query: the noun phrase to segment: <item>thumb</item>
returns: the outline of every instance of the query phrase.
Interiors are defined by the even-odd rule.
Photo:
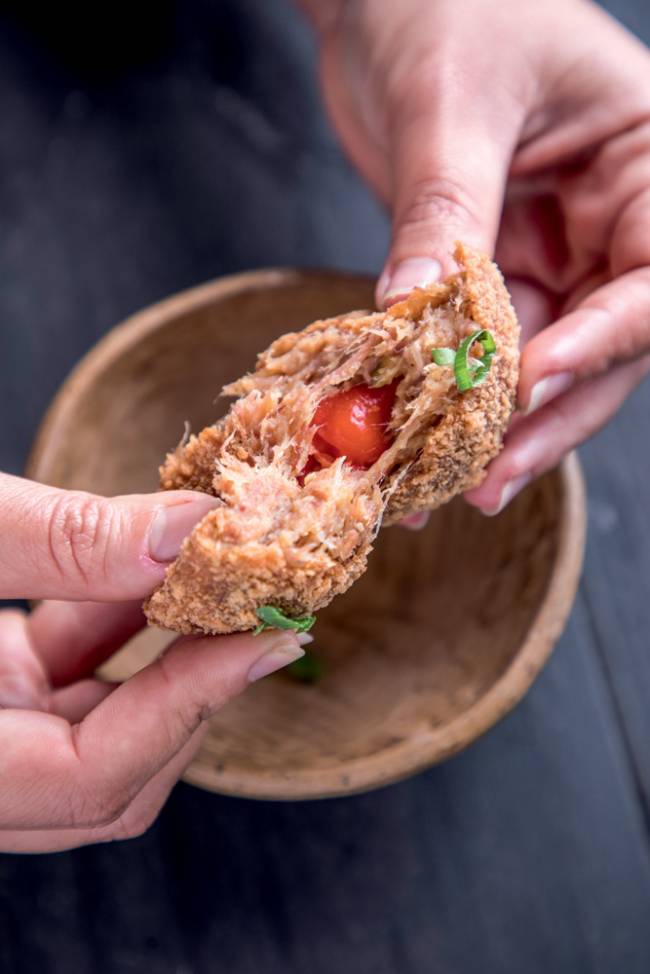
[[[173,491],[147,495],[132,495],[108,499],[80,491],[66,491],[41,485],[20,478],[0,474],[0,598],[12,598],[117,601],[137,599],[149,594],[162,579],[168,563],[176,557],[183,539],[218,502],[216,498],[193,491]]]
[[[454,111],[454,105],[432,105],[419,111],[412,109],[396,123],[391,141],[393,222],[390,252],[377,286],[376,295],[378,307],[385,307],[404,297],[413,287],[431,284],[456,270],[451,255],[458,240],[489,254],[493,252],[502,206],[505,182],[519,122],[510,113],[493,123],[498,128],[507,125],[507,131],[496,134],[484,117],[469,117],[467,111]]]
[[[302,657],[306,635],[274,630],[256,637],[252,633],[214,638],[194,637],[177,640],[165,654],[113,691],[75,726],[53,715],[14,709],[0,710],[3,746],[0,798],[0,845],[8,829],[104,828],[111,837],[124,837],[125,820],[150,822],[189,757],[202,723],[253,683]],[[69,844],[72,837],[59,835],[60,843]]]

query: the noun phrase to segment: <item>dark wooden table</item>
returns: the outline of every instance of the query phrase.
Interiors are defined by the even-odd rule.
[[[465,754],[412,780],[366,796],[323,802],[269,804],[220,798],[180,784],[151,832],[139,840],[45,857],[0,857],[0,969],[3,974],[128,974],[438,974],[646,974],[650,969],[650,462],[647,440],[650,385],[635,394],[613,424],[582,451],[590,495],[589,544],[584,578],[569,627],[548,667],[518,710]],[[163,295],[226,272],[263,265],[294,264],[377,270],[387,243],[387,221],[343,161],[323,118],[314,81],[312,41],[298,17],[280,0],[159,2],[148,17],[136,4],[86,5],[81,13],[55,4],[44,14],[35,3],[3,4],[0,16],[0,305],[2,406],[0,467],[20,472],[41,412],[65,374],[82,353],[120,318]],[[610,5],[646,39],[650,36],[650,12],[644,0]]]

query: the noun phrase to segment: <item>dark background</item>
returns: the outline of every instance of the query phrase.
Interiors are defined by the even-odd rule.
[[[407,782],[354,799],[276,805],[220,798],[180,784],[151,832],[139,840],[45,857],[0,857],[0,971],[7,972],[226,974],[503,974],[646,974],[650,969],[650,671],[648,581],[650,574],[647,425],[650,387],[634,395],[611,426],[582,451],[590,493],[589,544],[584,578],[568,629],[547,669],[516,711],[466,753]],[[0,4],[0,378],[4,418],[0,425],[0,468],[20,472],[42,411],[70,367],[115,321],[164,295],[223,273],[259,266],[288,264],[378,270],[387,244],[387,221],[343,160],[323,117],[313,77],[313,43],[303,23],[284,0],[135,4],[100,5]],[[607,5],[648,41],[650,12],[644,0]]]

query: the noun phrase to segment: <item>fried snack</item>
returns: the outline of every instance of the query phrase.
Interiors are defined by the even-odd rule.
[[[171,452],[160,469],[162,489],[196,489],[215,495],[222,502],[191,532],[161,585],[144,604],[149,623],[183,633],[224,633],[253,629],[259,621],[256,610],[270,604],[292,619],[317,611],[352,585],[365,569],[378,529],[411,514],[439,507],[455,495],[482,482],[486,465],[499,451],[514,406],[519,356],[519,328],[499,270],[486,257],[459,244],[454,254],[460,271],[443,283],[416,290],[384,313],[358,311],[314,323],[300,332],[283,335],[258,357],[256,370],[224,389],[224,395],[237,397],[226,416]],[[374,389],[390,386],[393,405],[385,432],[386,448],[366,469],[325,451],[314,419],[321,404],[335,394],[361,385]],[[453,368],[433,362],[433,348],[455,348],[479,329],[489,329],[497,347],[484,382],[464,392],[459,391]],[[471,355],[482,351],[476,341]]]

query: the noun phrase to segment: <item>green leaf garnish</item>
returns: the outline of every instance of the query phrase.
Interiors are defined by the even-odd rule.
[[[312,628],[316,620],[316,616],[310,615],[292,619],[285,615],[279,608],[269,605],[265,605],[256,609],[256,615],[261,621],[254,631],[254,636],[267,629],[272,629],[293,630],[300,633],[305,632]]]
[[[323,672],[323,665],[321,660],[309,652],[286,668],[286,672],[293,678],[304,683],[314,683],[321,679]]]
[[[432,357],[435,364],[441,366],[453,366],[456,353],[452,348],[440,347],[442,348],[437,348],[432,351]]]
[[[476,387],[484,382],[490,370],[493,356],[496,349],[496,344],[492,335],[488,330],[483,329],[476,331],[461,342],[457,350],[446,348],[437,348],[432,351],[432,358],[435,363],[442,366],[453,366],[456,381],[459,391],[464,392]],[[469,352],[472,346],[477,340],[483,348],[483,357],[478,359],[469,356]]]

